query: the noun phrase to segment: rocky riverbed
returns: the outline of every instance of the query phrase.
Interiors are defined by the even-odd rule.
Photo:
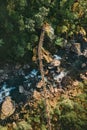
[[[19,64],[13,65],[9,64],[5,64],[3,67],[1,64],[0,71],[0,98],[1,120],[3,120],[7,118],[12,115],[17,108],[16,107],[16,106],[20,106],[20,104],[26,104],[27,101],[32,99],[32,97],[36,98],[37,99],[41,97],[41,95],[39,94],[43,93],[43,81],[42,83],[40,72],[37,65],[33,67],[29,64],[25,64],[23,65]],[[87,53],[85,49],[83,52],[83,54],[79,49],[78,51],[77,46],[76,44],[76,48],[74,44],[70,51],[67,51],[67,49],[63,49],[61,50],[56,54],[52,56],[53,60],[51,62],[44,65],[44,70],[46,87],[48,92],[48,96],[49,98],[49,93],[56,94],[54,93],[60,92],[65,93],[63,92],[67,90],[67,86],[71,85],[73,81],[77,79],[80,80],[81,80],[82,77],[81,76],[85,74],[85,78],[87,77],[86,72],[87,74]],[[9,108],[10,105],[10,110]],[[6,108],[7,106],[7,110]]]

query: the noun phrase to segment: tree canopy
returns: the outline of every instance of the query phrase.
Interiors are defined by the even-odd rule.
[[[0,3],[0,49],[1,57],[7,58],[8,57],[14,60],[23,57],[27,52],[32,51],[32,50],[38,43],[38,41],[42,24],[45,22],[47,22],[51,24],[55,31],[55,35],[58,37],[59,36],[61,37],[63,34],[67,39],[70,35],[71,36],[78,33],[78,32],[82,33],[83,36],[86,36],[87,26],[86,28],[87,14],[87,1],[85,0],[84,1],[80,0],[76,1],[71,0],[67,1],[69,0],[39,0],[41,1],[34,0],[30,1],[26,0],[7,0],[3,1],[1,0]]]

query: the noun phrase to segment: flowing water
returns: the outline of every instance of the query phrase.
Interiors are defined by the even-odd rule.
[[[0,83],[0,105],[4,101],[7,96],[11,96],[12,99],[17,103],[22,102],[26,102],[27,98],[29,98],[29,95],[33,94],[34,90],[41,91],[42,91],[42,87],[40,88],[37,87],[37,83],[41,80],[41,76],[39,71],[38,68],[39,67],[29,67],[31,66],[27,64],[23,66],[15,69],[9,70],[7,66],[7,69],[0,69],[0,76],[1,74]],[[44,71],[47,71],[48,69],[48,73],[49,74],[45,75],[45,83],[46,81],[48,85],[49,84],[53,85],[53,87],[63,87],[61,83],[64,77],[70,74],[70,70],[72,72],[71,70],[75,70],[77,73],[81,66],[84,62],[87,63],[87,58],[83,57],[78,57],[76,54],[72,53],[69,54],[62,51],[59,51],[59,54],[53,56],[53,59],[60,61],[60,66],[57,66],[50,63],[49,65],[48,63],[44,69]],[[85,70],[87,66],[87,64],[86,63]]]

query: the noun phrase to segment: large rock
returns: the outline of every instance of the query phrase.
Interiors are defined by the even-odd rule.
[[[71,47],[71,51],[77,54],[77,55],[81,55],[82,54],[81,51],[81,47],[80,43],[73,43]]]
[[[83,54],[87,59],[87,49],[85,49],[83,53]]]
[[[12,100],[10,96],[8,96],[8,98],[7,96],[5,100],[2,104],[1,111],[1,117],[0,117],[2,120],[5,119],[13,114],[15,110],[15,104]]]

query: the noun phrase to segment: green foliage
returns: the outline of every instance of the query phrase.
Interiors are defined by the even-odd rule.
[[[42,26],[46,16],[48,15],[49,9],[47,9],[47,8],[42,6],[42,7],[39,8],[39,12],[37,14],[36,13],[34,17],[35,21],[37,27],[41,27]]]
[[[83,90],[85,89],[85,85],[83,82],[83,86],[84,87],[80,88],[83,92],[84,93],[79,94],[73,98],[72,99],[67,97],[67,99],[63,94],[59,100],[59,96],[58,98],[58,102],[56,99],[57,105],[53,108],[54,107],[50,107],[50,114],[51,126],[53,130],[56,130],[60,128],[62,130],[73,130],[71,129],[78,130],[86,130],[87,128],[87,116],[86,118],[87,112],[87,92]],[[22,121],[16,123],[16,127],[15,125],[14,130],[39,130],[39,129],[43,130],[47,130],[47,125],[48,127],[46,115],[47,114],[45,110],[46,110],[45,107],[44,100],[42,99],[35,102],[33,101],[32,105],[27,107],[26,105],[26,108],[30,107],[29,108],[25,114],[24,112],[24,118],[22,118]],[[1,126],[0,125],[1,130],[2,130],[6,129]],[[77,87],[79,88],[79,86]]]
[[[0,39],[0,45],[1,47],[4,43],[2,39]]]
[[[26,0],[9,0],[3,1],[1,0],[0,3],[0,24],[1,22],[0,28],[1,32],[0,33],[0,49],[4,51],[0,51],[1,55],[5,56],[4,55],[3,52],[7,53],[5,55],[6,58],[9,57],[13,59],[18,59],[24,56],[28,51],[32,51],[33,47],[37,46],[41,30],[40,32],[40,30],[42,26],[45,21],[51,24],[54,29],[55,35],[59,38],[54,43],[61,46],[62,45],[61,41],[62,42],[61,36],[63,35],[65,37],[71,36],[80,31],[82,33],[86,32],[84,29],[85,26],[86,28],[87,14],[87,2],[85,1],[80,0],[76,2],[75,2],[72,0],[53,0],[55,1],[47,0],[42,0],[38,1],[34,0],[30,1]],[[53,39],[53,35],[49,34],[49,36],[51,39],[52,40]],[[4,45],[3,43],[4,40]],[[2,48],[1,46],[2,44]],[[10,47],[10,51],[9,49]]]
[[[76,130],[83,130],[84,127],[84,130],[86,130],[87,126],[86,128],[87,121],[86,116],[86,109],[87,103],[86,98],[87,100],[87,95],[85,91],[83,93],[78,95],[78,96],[73,99],[66,98],[62,96],[58,102],[55,108],[51,108],[50,111],[50,116],[52,129],[56,129],[60,128],[62,130],[68,129],[69,130],[73,129]],[[36,123],[36,130],[40,129],[45,130],[47,126],[46,121],[46,116],[44,102],[42,99],[38,104],[36,108],[33,108],[33,112],[32,114],[30,113],[29,117],[31,120],[32,127],[33,129],[33,125],[32,121]],[[79,89],[84,90],[85,87]],[[85,85],[84,83],[83,86]],[[33,117],[32,115],[33,113]]]
[[[0,130],[7,130],[7,127],[0,126]]]
[[[45,125],[43,124],[42,123],[41,130],[47,130]]]
[[[64,39],[59,37],[55,40],[55,44],[62,47],[63,45],[63,41]]]
[[[81,1],[83,0],[80,0],[76,2],[72,0],[39,0],[41,1],[35,0],[5,0],[0,0],[0,56],[4,56],[5,60],[9,57],[13,60],[19,59],[24,56],[27,52],[31,52],[32,51],[34,47],[38,45],[40,35],[42,26],[44,22],[47,22],[51,24],[53,28],[52,27],[50,31],[48,31],[47,36],[52,40],[54,39],[53,35],[55,34],[56,36],[54,44],[59,46],[62,47],[64,46],[64,38],[68,39],[68,37],[75,35],[73,34],[78,34],[79,31],[83,36],[86,36],[87,26],[87,0]],[[54,130],[60,129],[63,130],[73,130],[71,129],[78,130],[86,130],[87,128],[87,119],[86,115],[87,107],[87,81],[85,80],[82,82],[80,82],[78,88],[82,90],[83,93],[76,96],[74,99],[62,98],[58,101],[56,108],[51,108],[50,114],[51,118],[51,124]],[[34,129],[37,130],[41,129],[42,130],[46,130],[47,128],[47,123],[45,109],[44,102],[42,101],[38,103],[37,102],[37,107],[33,106],[28,111],[28,113],[26,121],[22,121],[17,123],[17,128],[14,129],[18,130],[30,130]],[[7,128],[0,126],[0,127],[1,130],[5,130]]]
[[[16,128],[13,129],[15,130],[32,130],[32,128],[30,124],[24,121],[22,121],[18,123],[17,124]]]

